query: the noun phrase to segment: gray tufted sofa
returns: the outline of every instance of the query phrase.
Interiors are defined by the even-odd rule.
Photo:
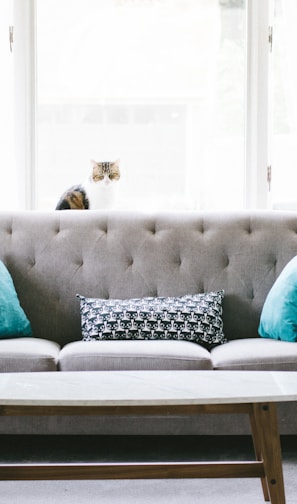
[[[290,259],[297,254],[297,213],[264,211],[228,213],[166,213],[150,215],[144,213],[83,211],[41,212],[0,212],[0,258],[6,265],[12,277],[21,303],[32,325],[34,337],[0,340],[0,372],[33,371],[67,371],[137,369],[187,369],[240,370],[297,370],[297,344],[259,338],[257,332],[261,310],[268,291],[279,274]],[[172,296],[220,290],[225,290],[223,309],[224,332],[228,342],[209,351],[194,343],[182,341],[81,341],[81,332],[78,293],[85,296],[108,298],[125,298],[149,296]],[[180,434],[245,433],[247,428],[242,418],[226,417],[223,423],[221,418],[203,416],[197,420],[190,418],[157,419],[143,418],[140,423],[138,419],[88,418],[42,418],[0,419],[0,433],[105,433],[109,434],[146,433]],[[281,404],[280,413],[281,433],[296,434],[296,404]]]

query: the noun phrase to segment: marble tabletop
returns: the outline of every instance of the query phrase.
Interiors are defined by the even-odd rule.
[[[297,372],[241,371],[100,371],[84,372],[51,372],[29,373],[0,373],[0,405],[89,406],[138,405],[145,406],[155,405],[216,404],[229,404],[244,403],[293,401],[297,400]]]

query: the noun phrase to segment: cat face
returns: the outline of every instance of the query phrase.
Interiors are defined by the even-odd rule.
[[[120,179],[119,160],[112,162],[98,162],[91,160],[92,168],[92,173],[91,178],[94,183],[102,182],[107,185],[114,181],[118,181]]]

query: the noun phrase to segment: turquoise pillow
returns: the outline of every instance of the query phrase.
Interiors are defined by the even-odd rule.
[[[0,260],[0,339],[17,337],[32,336],[32,332],[31,325],[24,312],[21,306],[11,277],[5,265]]]
[[[277,279],[269,292],[265,301],[261,315],[259,329],[259,335],[266,338],[271,338],[291,342],[297,342],[297,256],[295,256],[285,267]]]

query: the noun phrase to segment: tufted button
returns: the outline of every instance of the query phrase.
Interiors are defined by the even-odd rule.
[[[36,263],[36,261],[35,257],[30,257],[28,261],[28,262],[32,269],[35,265]]]
[[[248,220],[247,221],[243,223],[242,230],[242,234],[246,233],[247,234],[251,234],[252,230],[252,227],[250,219]]]
[[[205,227],[203,221],[200,225],[199,229],[198,227],[198,231],[200,234],[204,234],[205,232]]]
[[[251,300],[254,300],[255,296],[253,287],[249,292],[248,294],[248,298]]]
[[[203,282],[201,280],[197,286],[196,291],[197,293],[201,293],[205,292],[205,287]]]
[[[73,263],[75,267],[75,271],[77,272],[83,265],[84,263],[83,259],[76,259],[78,260],[74,260]]]
[[[156,226],[154,222],[148,230],[151,235],[155,235],[156,233]]]

